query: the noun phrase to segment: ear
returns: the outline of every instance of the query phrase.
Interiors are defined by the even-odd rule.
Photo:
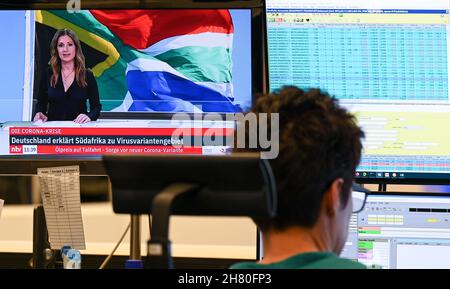
[[[326,212],[328,216],[335,216],[337,212],[341,209],[342,205],[341,198],[342,187],[344,182],[342,178],[336,178],[331,184],[325,193],[324,198]]]

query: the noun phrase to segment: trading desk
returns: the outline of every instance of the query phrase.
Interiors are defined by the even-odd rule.
[[[101,155],[110,146],[84,143],[78,146],[70,142],[75,136],[79,136],[82,142],[87,142],[94,136],[96,141],[101,141],[106,136],[114,136],[132,135],[129,139],[142,140],[142,134],[152,137],[156,136],[154,149],[161,148],[157,142],[171,137],[170,132],[178,128],[195,129],[206,127],[230,128],[235,124],[222,122],[185,122],[166,120],[101,120],[81,125],[70,122],[54,122],[38,123],[28,122],[6,123],[0,127],[0,175],[37,175],[37,168],[46,167],[79,165],[81,176],[106,175],[102,162]],[[223,217],[183,217],[175,216],[171,218],[170,237],[172,244],[172,255],[176,257],[209,258],[256,259],[257,232],[256,227],[249,218]],[[81,254],[107,255],[111,251],[130,221],[130,216],[114,214],[111,203],[99,203],[97,204],[82,204],[82,213],[87,247]],[[10,205],[6,204],[0,219],[0,252],[32,252],[32,235],[33,205]],[[141,218],[141,254],[146,255],[146,244],[149,234],[147,218]],[[220,147],[197,147],[192,150],[179,151],[176,153],[213,154],[220,152]],[[90,147],[93,153],[87,155],[65,154],[68,148],[74,150],[80,147]],[[130,238],[126,237],[116,254],[126,256],[130,254]],[[149,145],[133,145],[134,150],[144,149]],[[48,140],[55,143],[40,144]],[[14,144],[9,143],[15,137]]]
[[[172,257],[199,258],[256,259],[256,239],[257,233],[256,228],[251,219],[243,217],[203,217],[173,216],[171,220],[170,233],[169,237],[172,242]],[[82,214],[86,244],[86,250],[81,251],[81,255],[108,255],[112,250],[125,230],[130,220],[129,215],[120,215],[113,212],[111,203],[106,202],[102,203],[82,203]],[[0,220],[0,252],[21,253],[32,253],[33,213],[34,205],[5,205]],[[146,255],[146,243],[149,237],[148,219],[142,215],[141,254]],[[130,252],[129,231],[115,255],[129,256]]]

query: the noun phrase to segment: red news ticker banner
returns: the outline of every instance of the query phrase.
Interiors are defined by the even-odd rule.
[[[53,128],[49,127],[45,128],[15,127],[10,127],[10,136],[40,136],[63,135],[67,135],[74,136],[72,135],[85,136],[103,136],[107,135],[124,136],[170,136],[175,134],[178,132],[182,132],[192,136],[203,136],[206,134],[214,133],[218,136],[230,136],[234,133],[234,129],[230,128],[72,128]]]
[[[201,141],[199,146],[196,141],[200,141],[205,136],[218,138],[223,140],[227,137],[232,136],[235,131],[231,128],[64,128],[52,127],[41,128],[19,127],[11,127],[9,131],[9,148],[10,154],[126,154],[202,154],[203,151]],[[176,137],[191,138],[191,143],[186,145]]]

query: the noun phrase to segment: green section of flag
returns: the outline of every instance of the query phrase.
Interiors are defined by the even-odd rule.
[[[232,62],[230,49],[222,47],[211,47],[189,46],[170,50],[154,57],[160,60],[169,64],[169,65],[188,78],[196,82],[230,83],[232,78],[231,73],[232,70],[231,65]]]
[[[127,65],[125,61],[119,60],[118,62],[105,71],[101,76],[97,78],[97,82],[100,94],[100,98],[102,102],[102,110],[109,111],[121,105],[126,94],[128,89],[125,77],[125,72]]]

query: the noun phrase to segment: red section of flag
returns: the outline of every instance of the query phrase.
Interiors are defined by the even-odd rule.
[[[99,10],[90,10],[91,14],[100,22],[107,27],[126,44],[136,49],[144,49],[164,39],[171,37],[189,34],[197,34],[206,32],[210,32],[230,34],[234,32],[231,15],[228,10],[220,9],[198,9],[194,10],[180,9],[176,10],[171,9],[167,10],[111,10],[107,11]]]

